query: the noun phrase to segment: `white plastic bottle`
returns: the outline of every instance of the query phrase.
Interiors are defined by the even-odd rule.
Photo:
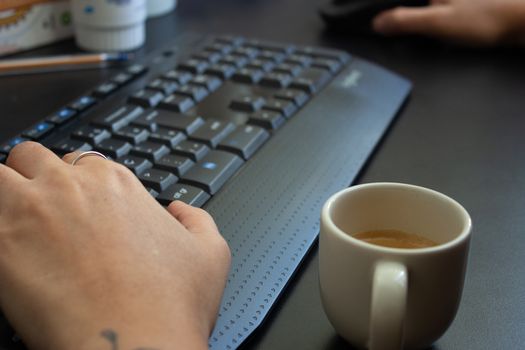
[[[76,40],[78,45],[82,48],[92,51],[101,51],[110,52],[135,50],[144,44],[145,38],[146,2],[150,0],[72,0],[72,5],[75,27]]]

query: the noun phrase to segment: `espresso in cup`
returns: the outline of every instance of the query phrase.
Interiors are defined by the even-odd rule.
[[[416,249],[436,246],[438,243],[421,235],[402,231],[400,230],[389,229],[387,230],[376,230],[361,232],[351,235],[355,238],[367,243],[385,247],[407,249]]]

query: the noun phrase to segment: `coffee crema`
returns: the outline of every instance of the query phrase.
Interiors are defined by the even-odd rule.
[[[420,235],[397,230],[375,230],[371,231],[361,232],[351,236],[355,238],[370,244],[386,247],[393,248],[413,249],[437,246],[438,243]]]

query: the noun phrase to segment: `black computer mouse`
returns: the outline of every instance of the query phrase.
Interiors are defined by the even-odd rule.
[[[322,5],[319,9],[320,14],[330,28],[358,32],[370,32],[372,29],[371,24],[373,18],[379,13],[385,10],[400,6],[427,6],[431,2],[428,0],[331,0]]]

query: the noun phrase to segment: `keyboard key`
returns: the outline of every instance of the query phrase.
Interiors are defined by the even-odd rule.
[[[102,141],[95,146],[95,149],[99,152],[114,159],[116,159],[128,154],[132,147],[132,145],[125,141],[117,139],[110,138]]]
[[[195,163],[189,158],[178,155],[172,154],[167,154],[158,160],[155,164],[156,168],[164,169],[174,173],[179,177],[188,171]]]
[[[30,140],[28,139],[23,137],[17,136],[19,137],[15,137],[0,146],[0,153],[8,154],[15,146],[23,142],[28,141]]]
[[[115,83],[111,82],[107,82],[101,84],[96,87],[92,94],[96,97],[103,98],[109,95],[118,89],[118,85]]]
[[[237,47],[243,44],[244,40],[244,38],[238,36],[226,35],[221,35],[215,39],[216,41],[221,43],[225,43],[232,46],[233,47]]]
[[[239,47],[231,52],[231,55],[237,56],[241,56],[245,57],[249,59],[253,59],[254,58],[258,55],[259,51],[258,49],[251,47]]]
[[[201,101],[206,97],[207,97],[209,93],[207,89],[201,86],[189,84],[178,88],[174,93],[174,94],[189,97],[196,102],[200,102]]]
[[[214,64],[207,68],[205,71],[206,74],[213,75],[219,77],[219,78],[224,80],[228,79],[233,76],[237,69],[233,66],[225,64]]]
[[[165,74],[163,76],[164,79],[171,80],[176,82],[180,85],[183,85],[190,81],[193,76],[192,74],[188,72],[175,70],[170,70],[172,71],[169,71]]]
[[[242,56],[226,55],[219,62],[223,64],[226,64],[240,68],[244,66],[248,63],[248,59],[247,58]]]
[[[70,120],[77,115],[77,111],[73,109],[66,107],[61,109],[47,118],[47,121],[59,125],[64,123]]]
[[[202,143],[186,140],[181,142],[174,147],[174,152],[180,155],[191,158],[194,161],[199,161],[210,151],[209,147]]]
[[[314,68],[310,68],[305,70],[301,73],[299,77],[295,78],[290,84],[290,88],[294,88],[302,90],[310,94],[315,93],[329,81],[332,75],[327,71],[323,69]]]
[[[158,107],[159,108],[177,112],[184,113],[195,105],[194,101],[189,97],[181,95],[171,95],[162,100]]]
[[[130,74],[135,77],[145,73],[148,69],[144,66],[140,64],[134,64],[130,66],[126,69],[126,71],[129,75]]]
[[[256,59],[249,62],[246,66],[247,68],[251,68],[260,70],[264,72],[268,72],[272,70],[275,66],[276,64],[272,61],[270,60]]]
[[[178,178],[171,173],[166,171],[153,168],[146,170],[138,176],[139,180],[147,187],[151,188],[158,192],[161,192],[171,185],[177,182]]]
[[[260,70],[255,69],[251,68],[243,68],[239,70],[232,76],[232,80],[242,83],[255,84],[259,82],[265,74]]]
[[[192,55],[192,57],[197,59],[206,61],[209,63],[216,63],[220,60],[222,56],[220,53],[207,51],[203,51]]]
[[[72,132],[71,136],[72,138],[89,142],[92,145],[97,144],[110,137],[111,135],[107,130],[94,126],[86,125],[79,128]]]
[[[244,97],[234,99],[231,103],[229,107],[234,110],[241,111],[250,112],[254,112],[262,108],[265,102],[265,99],[259,96],[242,96]]]
[[[173,201],[178,200],[195,207],[202,207],[211,196],[201,189],[189,185],[181,184],[175,184],[170,187],[161,193],[157,198],[157,199],[162,205],[167,206]]]
[[[303,105],[308,99],[308,94],[300,90],[292,89],[284,89],[274,94],[274,98],[275,97],[280,99],[289,100],[293,102],[299,107]]]
[[[204,72],[205,70],[209,65],[210,64],[206,61],[197,59],[190,59],[185,62],[180,63],[177,67],[177,69],[184,71],[188,71],[194,74],[200,74]]]
[[[222,151],[212,150],[198,163],[193,167],[182,177],[184,181],[202,188],[212,195],[216,193],[224,184],[240,167],[243,163],[242,159],[234,154]]]
[[[206,52],[207,51],[214,52],[225,55],[229,53],[233,50],[232,46],[228,44],[219,42],[215,42],[205,47]]]
[[[332,73],[336,73],[342,67],[341,63],[337,60],[319,58],[314,60],[311,64],[311,66],[317,68],[326,69],[330,71]]]
[[[267,100],[264,106],[263,105],[263,110],[267,110],[274,111],[281,113],[283,115],[288,118],[292,116],[295,111],[297,110],[297,106],[291,101],[287,100],[275,99],[267,99]]]
[[[26,130],[22,133],[22,136],[32,140],[38,140],[40,139],[51,131],[54,127],[54,125],[50,123],[45,122],[41,122],[37,124]]]
[[[207,119],[205,123],[194,132],[189,135],[191,139],[205,143],[213,148],[217,146],[221,140],[225,138],[228,134],[234,130],[235,128],[234,124],[228,121],[217,120],[211,119]]]
[[[292,81],[292,77],[288,74],[275,72],[270,72],[272,73],[268,73],[260,80],[260,85],[273,88],[283,88],[287,87],[290,82]]]
[[[147,87],[150,90],[158,91],[163,94],[165,95],[169,95],[173,93],[178,87],[179,86],[177,82],[168,80],[165,80],[158,78],[149,83]]]
[[[302,67],[306,67],[310,65],[312,63],[312,59],[310,56],[297,54],[294,54],[287,57],[284,62],[302,66]]]
[[[160,91],[147,89],[143,89],[135,93],[129,98],[129,102],[146,108],[150,107],[154,107],[160,103],[164,99],[164,95]]]
[[[153,165],[150,161],[145,158],[137,157],[129,154],[124,156],[117,159],[117,162],[123,165],[130,170],[136,175],[140,174],[153,166]]]
[[[60,155],[65,155],[63,154],[71,153],[77,151],[88,151],[92,150],[92,146],[84,141],[70,139],[66,139],[54,144],[51,148],[52,151]]]
[[[71,103],[69,106],[70,107],[75,110],[80,112],[85,110],[93,106],[97,101],[94,97],[88,96],[83,96]]]
[[[159,194],[158,192],[151,188],[145,187],[145,188],[148,192],[153,198],[157,198]]]
[[[259,40],[250,40],[246,42],[245,42],[244,46],[250,47],[254,47],[259,49],[269,51],[276,52],[284,54],[288,54],[294,51],[294,46],[289,44],[275,43],[275,42]]]
[[[300,74],[302,70],[302,67],[296,64],[288,63],[282,63],[274,67],[273,72],[281,73],[289,75],[293,77],[294,77]]]
[[[271,111],[261,110],[250,115],[248,122],[250,124],[258,125],[266,129],[273,130],[277,129],[284,124],[285,120],[284,116],[280,113],[275,111]]]
[[[350,55],[342,51],[323,49],[308,47],[300,47],[296,49],[295,53],[305,55],[312,56],[315,58],[333,59],[339,61],[342,65],[349,61]]]
[[[159,110],[157,115],[155,121],[159,126],[163,126],[170,129],[174,129],[182,131],[186,133],[186,134],[190,134],[197,130],[200,126],[204,124],[204,120],[198,116],[189,116],[177,113],[166,111]]]
[[[149,135],[149,139],[152,141],[164,144],[171,148],[180,142],[186,139],[186,136],[181,132],[176,130],[160,127],[154,132]]]
[[[129,125],[122,128],[117,131],[113,134],[115,138],[121,139],[128,142],[132,144],[137,144],[147,140],[150,133],[146,130],[137,126],[133,126]]]
[[[153,161],[155,161],[159,159],[163,156],[169,153],[170,151],[168,147],[162,144],[149,141],[146,141],[142,143],[134,146],[131,150],[131,154],[147,158]]]
[[[139,106],[135,106],[125,105],[109,113],[100,115],[91,121],[93,125],[109,129],[115,131],[127,125],[134,119],[141,115],[143,108]]]
[[[317,90],[315,82],[311,79],[305,78],[296,78],[298,79],[294,79],[290,85],[291,88],[300,89],[310,94],[314,94]]]
[[[282,53],[266,50],[264,50],[259,53],[258,58],[261,59],[272,61],[274,63],[280,63],[285,59],[286,55]]]
[[[5,164],[6,158],[7,160],[7,155],[1,154],[0,155],[0,163]]]
[[[218,146],[220,148],[237,154],[246,160],[250,158],[264,143],[269,138],[270,134],[261,127],[249,125],[245,125],[238,128],[224,139]]]
[[[155,121],[155,119],[159,113],[158,111],[154,110],[147,110],[142,112],[139,116],[131,121],[131,125],[148,130],[149,131],[154,131],[157,129],[157,125]]]
[[[126,73],[120,73],[111,78],[111,80],[112,82],[120,86],[124,85],[131,81],[133,78],[134,77],[130,74]]]
[[[204,75],[196,75],[190,82],[190,84],[193,85],[201,86],[205,88],[210,92],[212,92],[218,89],[222,84],[222,80],[214,76]]]

